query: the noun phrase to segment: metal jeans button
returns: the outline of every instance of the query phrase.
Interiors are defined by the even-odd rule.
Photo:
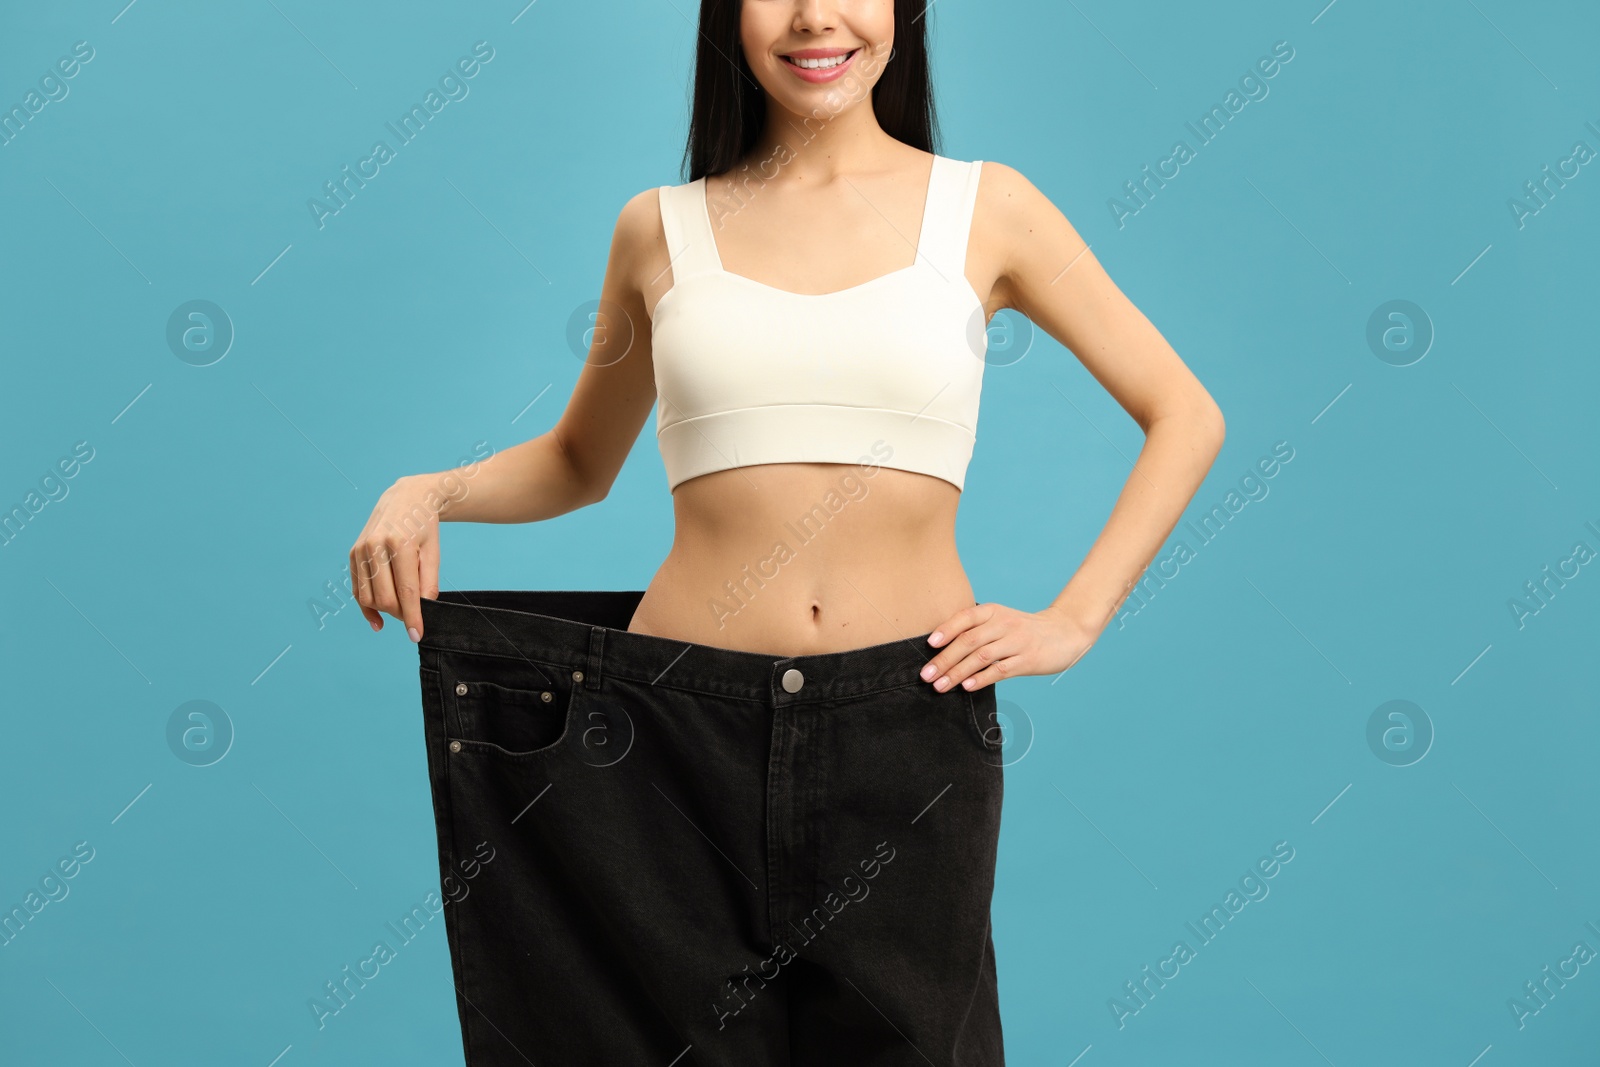
[[[802,688],[804,681],[803,675],[799,670],[791,668],[785,671],[781,679],[781,684],[784,690],[790,694],[797,693]]]
[[[468,686],[463,682],[458,682],[455,688],[456,695],[463,696],[467,694],[468,690]]]
[[[450,751],[455,752],[459,752],[461,749],[461,745],[459,741],[451,741],[449,745]]]
[[[572,672],[572,680],[576,683],[580,683],[584,680],[584,675],[582,671],[576,670]]]

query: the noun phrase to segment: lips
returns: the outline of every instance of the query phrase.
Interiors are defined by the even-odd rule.
[[[796,75],[806,81],[814,83],[832,81],[850,67],[861,49],[832,48],[828,49],[809,49],[781,55],[781,59]]]
[[[787,62],[803,69],[830,69],[847,61],[858,49],[813,49],[784,55],[781,57]]]

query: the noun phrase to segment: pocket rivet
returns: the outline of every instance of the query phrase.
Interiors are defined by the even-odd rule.
[[[451,752],[460,752],[461,748],[461,745],[459,741],[451,741],[449,747]]]
[[[549,703],[553,700],[553,694],[549,691],[542,691],[540,698],[542,702]]]
[[[583,671],[572,671],[572,678],[575,683],[581,683],[584,678]]]
[[[468,690],[468,686],[463,682],[458,682],[455,688],[456,695],[463,696],[467,694]]]

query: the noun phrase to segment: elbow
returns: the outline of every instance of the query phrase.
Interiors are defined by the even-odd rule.
[[[606,499],[615,477],[607,477],[597,474],[585,474],[573,469],[570,485],[570,499],[574,501],[571,510],[576,510],[600,503]]]
[[[1213,457],[1219,452],[1225,439],[1226,425],[1221,409],[1207,393],[1203,392],[1192,401],[1140,420],[1141,427],[1147,437],[1158,424],[1180,429],[1185,438],[1210,451]]]
[[[1221,408],[1207,390],[1197,382],[1178,408],[1193,438],[1211,449],[1213,456],[1220,451],[1226,437],[1226,424]]]
[[[1224,417],[1220,407],[1208,395],[1199,415],[1206,437],[1212,448],[1213,456],[1220,452],[1226,437],[1226,426]]]
[[[601,502],[607,497],[615,475],[605,476],[597,472],[593,465],[585,463],[563,434],[559,424],[548,431],[563,473],[561,480],[567,505],[563,509],[563,513],[573,511]]]
[[[1191,432],[1198,447],[1206,457],[1207,466],[1214,461],[1221,451],[1226,437],[1226,424],[1220,408],[1208,396],[1192,415],[1193,425]]]

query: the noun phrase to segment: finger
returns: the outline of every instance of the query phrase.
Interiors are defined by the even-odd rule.
[[[933,688],[942,693],[952,688],[994,662],[1022,651],[999,624],[979,626],[965,634],[974,638],[972,649],[965,654],[958,654],[956,661],[933,678]]]
[[[1005,629],[1000,621],[991,618],[986,621],[976,621],[949,640],[921,671],[919,676],[928,681],[936,681],[977,648],[1005,635]]]
[[[439,571],[440,553],[438,541],[430,537],[419,546],[419,560],[421,567],[422,596],[429,599],[437,599],[439,592],[438,575]]]
[[[1021,656],[1000,658],[988,666],[967,677],[959,683],[963,689],[973,692],[1013,676],[1020,668]]]
[[[373,607],[371,578],[372,566],[367,546],[359,545],[352,551],[350,557],[350,570],[354,594],[362,614],[374,631],[379,631],[382,627],[382,617]]]
[[[392,571],[399,611],[410,638],[415,642],[419,641],[421,632],[420,589],[420,570],[419,555],[416,549],[409,544],[402,547],[395,557]]]
[[[394,586],[391,570],[394,559],[394,552],[386,544],[378,547],[372,578],[374,608],[393,616],[400,618],[399,605]]]
[[[945,622],[930,633],[928,643],[935,647],[944,647],[962,632],[987,618],[987,614],[980,616],[979,610],[980,604],[970,608],[964,608],[948,618]]]

